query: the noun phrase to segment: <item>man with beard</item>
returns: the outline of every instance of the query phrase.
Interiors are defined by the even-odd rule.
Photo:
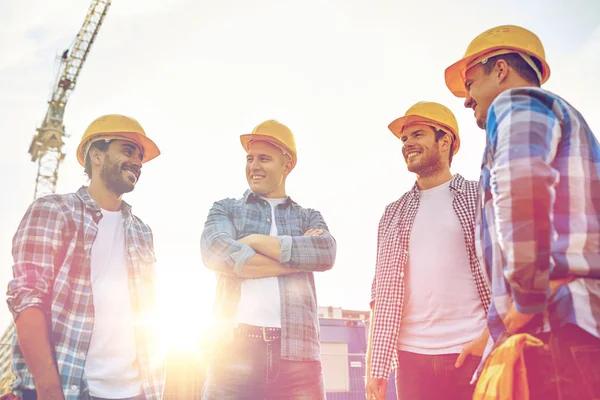
[[[122,200],[122,195],[133,190],[139,180],[142,164],[160,155],[158,147],[146,135],[139,123],[133,119],[122,115],[107,115],[94,120],[85,132],[77,150],[77,158],[90,179],[89,187],[83,186],[75,193],[61,195],[53,194],[39,198],[28,208],[13,239],[13,278],[8,285],[8,304],[16,324],[16,336],[13,347],[12,367],[16,377],[14,392],[26,399],[161,399],[164,380],[164,366],[157,352],[156,340],[151,326],[155,311],[155,261],[151,228],[132,213],[130,206]]]
[[[336,252],[336,243],[320,213],[315,210],[301,207],[286,195],[286,179],[297,163],[294,134],[284,125],[271,119],[258,125],[251,134],[241,135],[241,141],[246,153],[246,176],[249,188],[240,199],[226,199],[216,202],[210,210],[201,239],[202,255],[205,266],[217,272],[216,319],[219,323],[215,329],[218,346],[208,372],[204,393],[204,400],[271,399],[325,399],[320,357],[319,325],[313,272],[329,270],[333,266]]]
[[[497,345],[510,335],[517,333],[530,334],[511,337],[510,342],[524,339],[539,345],[536,350],[523,352],[527,373],[526,379],[520,381],[533,399],[600,399],[600,258],[600,144],[581,114],[561,97],[540,88],[549,78],[550,70],[541,41],[533,32],[518,26],[497,26],[480,34],[470,43],[463,57],[445,70],[446,85],[455,96],[465,99],[464,106],[473,109],[477,125],[486,132],[486,146],[483,157],[477,209],[477,249],[492,280],[493,293],[488,320],[489,331],[483,332],[482,339],[490,335]],[[501,398],[518,398],[511,393],[504,393]],[[514,346],[508,353],[517,356]],[[493,369],[497,376],[500,365]],[[493,398],[494,393],[485,393]]]
[[[471,399],[473,391],[470,379],[478,364],[480,354],[463,354],[463,347],[477,337],[485,326],[485,320],[490,298],[490,291],[476,257],[473,238],[477,183],[450,173],[450,164],[460,145],[458,125],[453,113],[441,104],[430,102],[419,102],[412,106],[404,116],[392,122],[388,129],[403,142],[402,152],[409,171],[416,174],[416,182],[412,189],[396,201],[387,206],[379,224],[375,275],[372,287],[370,336],[367,358],[367,399],[385,399],[388,374],[397,365],[396,376],[397,392],[400,400],[423,399]]]

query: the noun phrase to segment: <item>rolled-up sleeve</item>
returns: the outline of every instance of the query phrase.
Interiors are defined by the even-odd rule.
[[[491,184],[499,244],[505,256],[504,275],[511,288],[512,298],[519,312],[529,314],[541,312],[546,309],[550,274],[552,267],[551,247],[553,231],[552,214],[556,198],[555,187],[559,181],[559,173],[551,166],[560,136],[560,125],[546,104],[522,91],[515,90],[498,97],[490,111],[489,134],[497,143],[493,151],[493,162],[491,172]]]
[[[13,240],[12,254],[14,262],[13,269],[13,279],[8,283],[7,297],[7,303],[15,321],[24,309],[31,307],[38,307],[48,313],[54,279],[55,260],[62,256],[63,233],[66,227],[66,220],[58,205],[53,200],[42,198],[37,200],[29,207],[21,221]]]
[[[225,202],[216,202],[209,212],[201,238],[201,253],[203,261],[206,267],[217,272],[239,274],[244,266],[256,253],[251,247],[241,243],[236,240],[237,233],[232,221]]]
[[[336,241],[330,233],[326,224],[322,216],[318,211],[312,210],[308,210],[308,226],[306,230],[313,229],[323,230],[323,234],[319,236],[279,236],[278,239],[281,248],[279,261],[283,266],[300,269],[307,271],[325,271],[331,269],[335,263],[336,253]]]

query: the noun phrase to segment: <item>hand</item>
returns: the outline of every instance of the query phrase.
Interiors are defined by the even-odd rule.
[[[310,229],[306,231],[303,236],[320,236],[323,234],[323,230],[319,229]]]
[[[471,355],[477,357],[481,357],[486,346],[489,337],[489,333],[487,329],[480,336],[465,345],[462,349],[456,361],[455,366],[456,368],[460,368],[463,364],[467,357]]]
[[[379,378],[369,378],[366,385],[366,400],[386,400],[387,383],[387,379]]]
[[[508,332],[512,333],[516,333],[534,318],[536,314],[524,314],[518,311],[513,303],[510,307],[504,319],[504,324]]]

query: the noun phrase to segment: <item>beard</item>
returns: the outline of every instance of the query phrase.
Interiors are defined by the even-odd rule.
[[[431,176],[436,174],[443,169],[441,155],[439,152],[431,152],[423,153],[420,162],[414,165],[408,165],[408,170],[411,172],[423,177]]]
[[[124,164],[120,165],[110,162],[112,163],[105,163],[101,171],[100,170],[100,175],[104,182],[108,190],[114,193],[118,196],[121,196],[122,194],[131,192],[135,187],[135,185],[139,176],[137,177],[135,182],[132,183],[126,180],[123,176],[124,167],[129,164]]]

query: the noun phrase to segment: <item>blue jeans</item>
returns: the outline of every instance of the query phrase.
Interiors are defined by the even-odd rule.
[[[86,392],[85,398],[87,398],[93,400],[144,400],[145,396],[142,394],[138,396],[121,399],[107,399],[90,396]],[[37,394],[35,390],[24,390],[23,392],[22,399],[25,400],[37,400]]]
[[[425,355],[402,351],[398,351],[398,367],[396,371],[396,383],[398,400],[436,400],[440,399],[455,400],[472,399],[475,386],[470,384],[470,380],[480,361],[480,357],[469,356],[460,368],[454,367],[459,354]]]
[[[270,400],[283,399],[306,400],[318,400],[325,399],[324,385],[320,361],[290,361],[281,359],[281,344],[279,340],[268,342],[258,339],[248,339],[237,337],[233,343],[217,350],[209,368],[203,392],[203,400]]]
[[[525,354],[525,360],[531,400],[543,399],[548,400],[581,400],[600,399],[600,339],[588,333],[575,325],[570,324],[551,334],[537,336],[543,340],[546,346],[529,350]]]

